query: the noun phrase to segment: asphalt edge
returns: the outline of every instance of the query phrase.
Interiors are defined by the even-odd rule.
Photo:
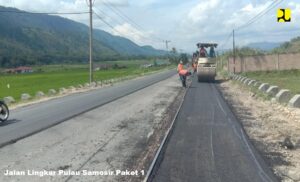
[[[175,122],[180,111],[186,96],[186,94],[192,84],[192,81],[187,88],[186,87],[185,92],[180,104],[172,121],[170,126],[165,135],[161,143],[159,148],[157,150],[154,159],[153,159],[151,164],[147,171],[147,173],[143,181],[144,182],[148,182],[152,181],[153,177],[154,177],[153,174],[155,167],[156,163],[157,164],[159,157],[162,153],[164,147],[170,137],[172,132],[174,128]]]
[[[231,113],[229,114],[237,121],[236,125],[237,124],[240,126],[241,130],[241,134],[247,142],[244,144],[249,146],[249,148],[254,155],[255,158],[259,164],[259,167],[262,167],[270,170],[266,171],[263,169],[262,170],[266,176],[267,177],[266,181],[271,182],[276,181],[280,181],[276,175],[275,175],[273,170],[269,166],[267,162],[262,153],[259,152],[251,141],[250,138],[245,130],[243,125],[234,111],[234,110],[233,106],[230,105],[224,97],[222,92],[218,87],[218,86],[214,84],[213,86],[214,90],[218,93],[219,98],[223,101],[220,101],[225,103],[223,104],[226,104],[228,108]],[[268,173],[272,172],[271,173],[271,174]]]

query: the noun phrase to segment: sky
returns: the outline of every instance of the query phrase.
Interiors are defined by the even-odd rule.
[[[229,49],[232,45],[232,38],[228,39],[230,33],[235,29],[236,41],[237,46],[241,47],[254,42],[283,42],[300,35],[300,0],[283,0],[271,10],[256,21],[248,26],[240,28],[265,9],[275,0],[187,0],[94,0],[94,11],[102,18],[111,25],[111,27],[101,21],[98,17],[94,16],[94,28],[101,29],[115,35],[126,37],[140,45],[151,45],[156,48],[161,49],[166,49],[166,45],[163,40],[170,40],[169,48],[174,47],[181,52],[192,52],[196,50],[196,43],[201,42],[215,42],[220,44],[219,49]],[[83,12],[88,11],[88,3],[84,0],[0,0],[0,5],[8,7],[14,7],[23,10],[37,12]],[[277,23],[277,8],[290,8],[292,13],[292,18],[291,22],[285,23]],[[89,21],[89,17],[86,13],[81,15],[62,15],[65,17],[88,25]]]

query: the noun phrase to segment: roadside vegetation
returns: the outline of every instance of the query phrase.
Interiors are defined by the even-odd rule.
[[[229,74],[227,70],[225,68],[227,65],[227,60],[231,57],[233,57],[233,51],[231,50],[229,51],[224,52],[218,56],[218,58],[217,63],[218,61],[217,68],[217,73],[219,77],[225,79],[229,78]],[[243,47],[241,48],[236,48],[236,56],[241,56],[258,55],[263,55],[264,53],[264,52],[258,49],[255,49],[247,47]]]
[[[300,70],[287,70],[279,71],[260,71],[244,73],[240,74],[256,80],[278,86],[283,89],[288,89],[294,94],[300,94]],[[262,51],[262,50],[245,47],[236,49],[236,56],[245,56],[262,55],[273,54],[296,53],[300,53],[300,37],[296,37],[286,42],[279,47],[269,51]],[[219,56],[219,65],[224,65],[224,61],[226,62],[229,58],[233,56],[233,51],[227,51]],[[227,74],[223,67],[219,67],[218,70],[219,75],[227,76]]]
[[[283,89],[288,89],[294,94],[300,94],[300,70],[285,70],[283,71],[269,71],[257,72],[253,72],[243,73],[242,75],[246,76],[253,79],[263,82],[268,83],[272,85],[276,85]]]
[[[271,53],[296,53],[300,52],[300,37],[295,37],[297,38],[294,38],[289,41],[284,43],[279,47],[274,49]]]
[[[246,47],[237,47],[236,50],[236,56],[248,56],[261,55],[278,54],[297,53],[299,53],[300,51],[300,37],[296,37],[288,41],[283,43],[278,47],[268,51],[263,50],[254,48]],[[231,50],[229,51],[227,51],[222,54],[221,57],[225,58],[232,57],[233,55],[233,51]]]
[[[83,84],[88,82],[89,74],[89,70],[88,65],[49,65],[45,66],[37,66],[33,67],[34,73],[18,74],[0,74],[0,98],[8,96],[15,97],[16,101],[20,100],[20,95],[23,93],[27,93],[34,97],[37,91],[42,91],[47,93],[49,89],[55,89],[57,90],[62,87],[76,86],[79,84]],[[108,68],[97,70],[99,71],[94,71],[94,77],[95,81],[101,81],[118,78],[130,76],[140,76],[150,72],[157,71],[163,69],[171,68],[173,65],[160,65],[145,67],[142,66],[148,64],[153,64],[153,61],[141,60],[134,61],[121,61],[105,62],[98,65],[95,65],[95,67],[99,66],[100,68],[102,64],[108,65]]]

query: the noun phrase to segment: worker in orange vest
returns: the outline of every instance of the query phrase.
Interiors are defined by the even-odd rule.
[[[178,73],[182,70],[184,69],[183,64],[183,63],[184,62],[180,61],[177,68]]]
[[[182,86],[185,87],[186,87],[186,77],[190,75],[191,74],[187,71],[189,70],[184,69],[183,64],[183,63],[181,60],[180,63],[178,65],[177,70],[180,78],[182,82]]]

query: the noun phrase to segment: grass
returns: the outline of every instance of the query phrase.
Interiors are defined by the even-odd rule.
[[[272,71],[256,72],[252,72],[244,73],[241,75],[263,82],[268,83],[272,85],[276,85],[280,87],[282,89],[288,89],[294,94],[300,94],[300,70],[287,70],[283,71]]]
[[[218,70],[217,72],[217,76],[222,79],[228,79],[229,77],[229,73],[225,70]]]
[[[89,74],[87,65],[52,65],[48,66],[37,66],[32,68],[37,72],[26,74],[0,75],[0,98],[8,96],[13,96],[18,102],[20,99],[20,95],[23,93],[27,93],[34,97],[37,91],[42,91],[45,93],[47,93],[49,89],[55,89],[57,90],[62,87],[66,88],[70,86],[74,86],[88,82]],[[140,68],[140,62],[133,61],[129,63],[120,61],[116,64],[123,64],[127,66],[127,68],[121,69],[112,69],[97,71],[94,72],[94,77],[95,81],[100,81],[123,77],[130,76],[139,76],[151,72],[159,70],[166,68],[166,66],[145,68]],[[113,62],[114,64],[117,62]]]

